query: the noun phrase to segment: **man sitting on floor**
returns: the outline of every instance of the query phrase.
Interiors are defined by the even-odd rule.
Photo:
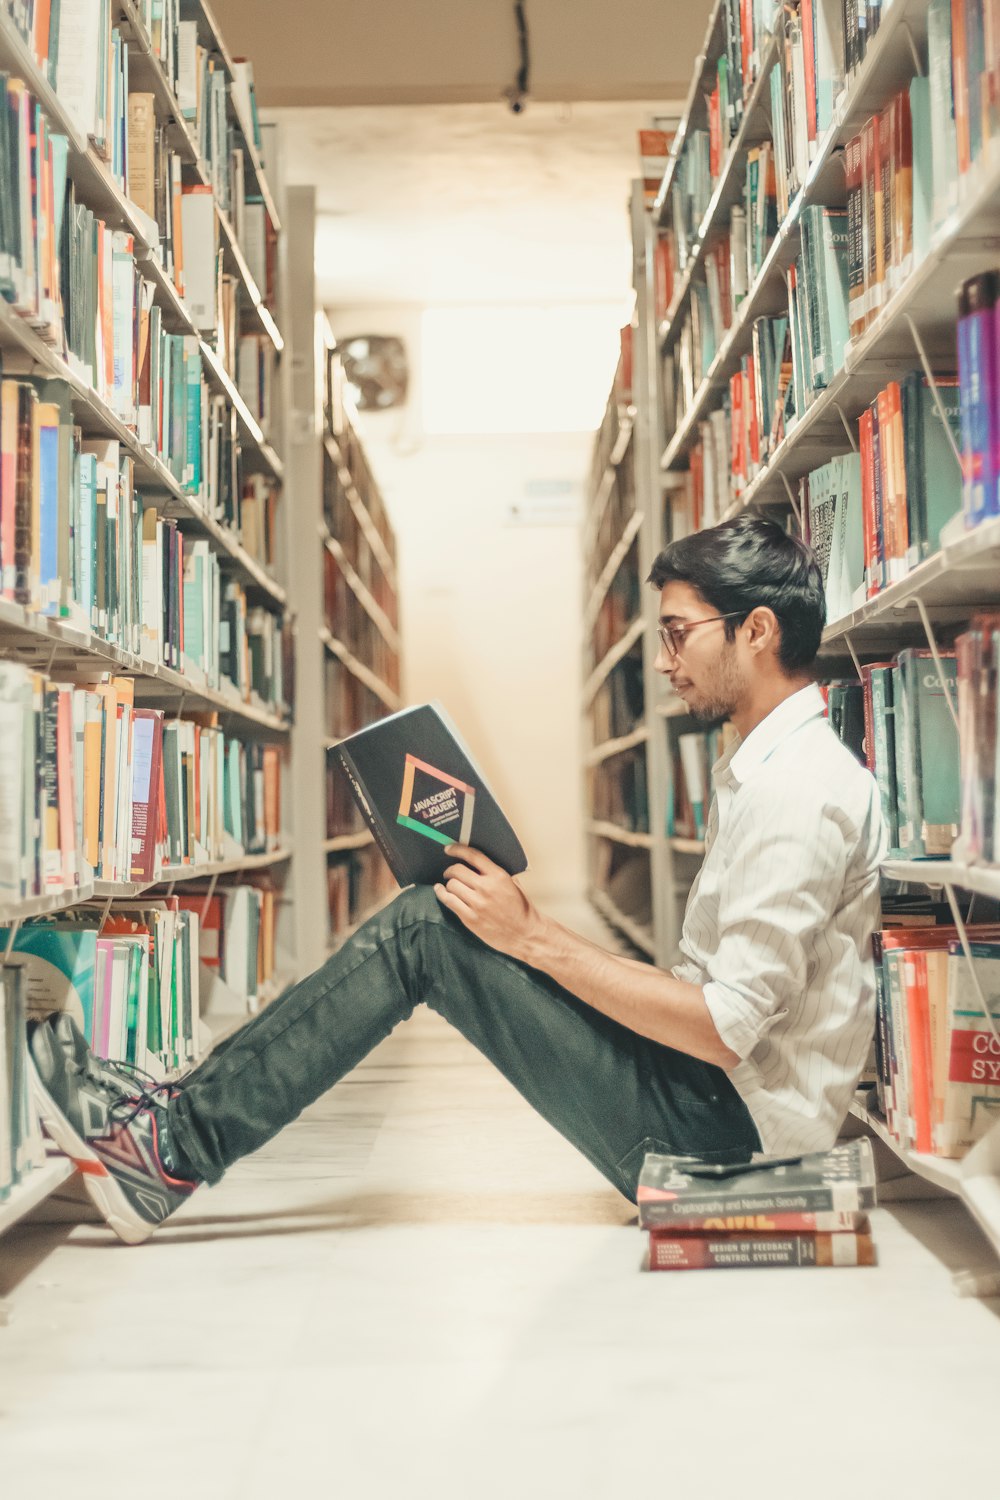
[[[447,1019],[624,1194],[633,1199],[644,1154],[653,1150],[726,1160],[828,1149],[836,1139],[866,1058],[874,1022],[874,981],[870,944],[878,913],[878,868],[885,838],[875,782],[830,730],[812,671],[825,619],[820,571],[808,549],[770,520],[746,514],[674,543],[656,558],[648,581],[660,592],[658,667],[698,720],[730,720],[740,737],[716,765],[704,863],[688,898],[679,965],[669,972],[606,952],[539,913],[512,878],[477,850],[456,845],[442,885],[409,888],[361,928],[322,968],[287,991],[185,1077],[144,1091],[117,1065],[95,1059],[64,1016],[34,1026],[30,1040],[44,1125],[51,1138],[78,1164],[97,1206],[122,1239],[139,1243],[203,1182],[216,1183],[232,1163],[261,1146],[347,1073],[423,1001]]]

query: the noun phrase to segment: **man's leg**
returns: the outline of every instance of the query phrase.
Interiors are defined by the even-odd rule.
[[[408,890],[364,926],[326,965],[290,990],[241,1030],[221,1054],[210,1058],[185,1081],[168,1107],[169,1137],[177,1166],[214,1183],[235,1160],[260,1147],[352,1068],[422,1001],[438,1011],[502,1072],[536,1110],[585,1155],[621,1191],[634,1198],[636,1179],[646,1148],[696,1153],[718,1159],[746,1158],[760,1143],[746,1108],[720,1069],[639,1037],[583,1003],[542,974],[485,946],[440,906],[429,887]]]

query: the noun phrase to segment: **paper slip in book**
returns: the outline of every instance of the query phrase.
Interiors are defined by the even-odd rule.
[[[455,729],[438,703],[404,709],[339,742],[335,752],[348,778],[354,795],[399,886],[436,883],[451,861],[444,851],[449,844],[461,842],[477,848],[512,875],[527,868],[524,850]]]

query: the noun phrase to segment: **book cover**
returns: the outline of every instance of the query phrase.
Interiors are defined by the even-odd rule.
[[[717,1177],[695,1157],[647,1153],[638,1182],[637,1201],[641,1212],[648,1212],[655,1203],[662,1224],[697,1216],[725,1217],[734,1214],[767,1214],[775,1212],[835,1211],[857,1213],[871,1208],[876,1202],[876,1179],[871,1143],[861,1136],[823,1153],[809,1153],[794,1159],[783,1158],[724,1169],[729,1175]]]
[[[481,774],[439,704],[428,704],[396,712],[340,742],[334,752],[349,781],[354,795],[399,885],[437,883],[450,860],[443,851],[451,843],[466,843],[479,849],[513,875],[528,867],[522,847]]]
[[[649,1270],[662,1271],[702,1269],[736,1269],[778,1267],[786,1268],[872,1266],[876,1263],[874,1243],[870,1234],[865,1232],[768,1234],[755,1236],[723,1235],[665,1235],[653,1232],[649,1236]]]

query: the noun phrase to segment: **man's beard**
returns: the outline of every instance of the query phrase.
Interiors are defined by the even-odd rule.
[[[743,682],[734,654],[731,650],[725,650],[720,657],[714,681],[703,690],[699,690],[699,696],[695,699],[690,694],[686,695],[686,704],[691,717],[700,723],[709,724],[729,719],[742,696]]]

